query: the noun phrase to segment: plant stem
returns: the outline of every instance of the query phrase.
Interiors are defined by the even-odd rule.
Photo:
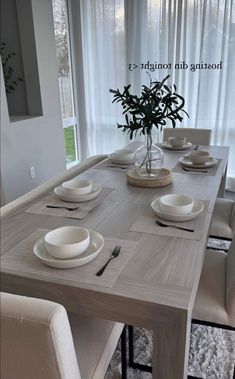
[[[147,148],[148,160],[146,162],[146,169],[149,175],[151,174],[152,164],[152,154],[151,150],[152,144],[152,134],[150,130],[150,133],[147,133]]]
[[[151,149],[152,145],[152,135],[151,130],[150,132],[146,134],[146,143],[147,149],[146,154],[144,158],[142,164],[141,162],[140,168],[144,166],[146,166],[146,170],[149,175],[151,175],[152,169],[152,153]]]

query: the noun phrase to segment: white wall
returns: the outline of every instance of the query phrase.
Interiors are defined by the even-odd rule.
[[[58,84],[56,72],[57,67],[52,15],[51,0],[32,0],[32,7],[39,75],[43,115],[38,117],[30,117],[22,119],[22,116],[17,120],[10,122],[9,118],[3,79],[2,68],[1,69],[1,169],[1,186],[2,194],[5,203],[10,201],[29,191],[50,178],[57,175],[66,169],[64,143],[59,96]],[[31,166],[35,166],[36,177],[30,180],[29,169]]]

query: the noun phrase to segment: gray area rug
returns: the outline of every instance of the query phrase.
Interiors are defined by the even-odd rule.
[[[203,379],[233,379],[233,373],[235,361],[235,332],[198,325],[192,325],[191,332],[189,359],[188,374]],[[135,328],[135,361],[144,364],[151,364],[152,340],[152,334],[150,330]],[[121,363],[120,344],[119,344],[114,354],[105,377],[105,379],[121,379]],[[129,368],[128,371],[128,379],[151,379],[153,375]],[[230,243],[226,241],[222,241],[210,238],[208,246],[219,249],[224,248],[228,249]]]

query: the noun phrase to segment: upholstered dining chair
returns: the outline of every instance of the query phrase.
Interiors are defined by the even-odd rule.
[[[209,235],[218,239],[231,240],[235,232],[235,208],[234,201],[227,199],[218,198],[216,201],[213,213]],[[185,136],[188,140],[194,144],[201,145],[209,145],[211,136],[211,129],[184,128],[163,128],[163,140],[167,141],[169,137],[174,136]]]
[[[207,129],[189,128],[181,128],[175,127],[177,128],[163,128],[163,141],[168,141],[169,137],[175,136],[180,137],[186,137],[188,141],[189,141],[193,144],[198,145],[210,145],[211,133],[211,129]]]
[[[235,331],[235,237],[233,239],[227,254],[223,252],[208,250],[206,250],[204,262],[192,314],[192,323],[218,328]],[[149,366],[143,365],[134,361],[133,347],[133,327],[129,325],[129,366],[135,368],[145,371],[151,372],[152,368]],[[234,369],[234,374],[233,378],[235,378],[235,366]],[[189,376],[188,378],[193,378],[193,376]]]
[[[105,154],[97,154],[99,155],[92,156],[86,159],[81,162],[70,168],[66,171],[54,178],[50,179],[42,184],[16,199],[2,206],[0,210],[0,216],[5,217],[18,208],[29,203],[42,193],[42,189],[45,193],[51,190],[63,182],[71,179],[80,174],[99,163],[109,156]]]
[[[194,305],[192,319],[192,323],[207,326],[235,331],[235,237],[233,239],[229,249],[228,254],[216,251],[206,250],[206,254]],[[233,378],[235,378],[235,365],[234,367]]]
[[[123,329],[123,324],[104,320],[100,320],[82,316],[77,314],[68,314],[62,305],[49,301],[5,293],[1,293],[1,379],[8,379],[87,379],[100,379],[104,376]]]
[[[215,204],[212,217],[211,222],[209,233],[210,237],[213,237],[219,239],[228,240],[232,240],[235,233],[235,203],[233,200],[221,198],[217,198]]]
[[[227,254],[223,252],[213,251],[208,249],[206,252],[203,267],[197,292],[193,310],[192,323],[209,324],[212,326],[228,329],[235,330],[235,238],[233,238]]]

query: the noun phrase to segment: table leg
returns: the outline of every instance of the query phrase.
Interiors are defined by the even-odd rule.
[[[152,379],[187,379],[188,363],[188,358],[190,337],[191,319],[188,319],[184,314],[180,316],[179,315],[171,321],[160,325],[156,325],[156,327],[153,331],[153,347],[152,364],[153,370],[152,375]]]
[[[222,176],[220,185],[217,197],[224,198],[225,194],[226,177],[227,175],[227,165],[225,169],[225,170]]]

